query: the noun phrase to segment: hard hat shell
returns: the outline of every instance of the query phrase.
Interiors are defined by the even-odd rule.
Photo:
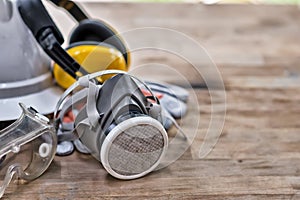
[[[21,113],[21,109],[19,109],[18,103],[21,102],[27,105],[36,108],[41,114],[49,114],[53,112],[59,98],[63,91],[59,87],[55,86],[50,69],[50,60],[37,43],[35,39],[21,18],[17,6],[17,0],[1,0],[0,3],[0,42],[1,46],[0,61],[0,121],[8,121],[17,119]]]

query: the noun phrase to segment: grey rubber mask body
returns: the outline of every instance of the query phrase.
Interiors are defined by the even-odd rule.
[[[110,174],[116,178],[129,180],[144,176],[154,170],[163,158],[168,147],[168,136],[162,124],[161,109],[159,102],[147,85],[137,78],[122,71],[114,70],[105,70],[81,77],[69,88],[65,92],[60,99],[57,105],[54,116],[55,126],[58,129],[61,124],[66,113],[72,109],[78,113],[75,120],[75,134],[90,151],[95,158],[100,161],[102,165]],[[118,74],[105,81],[103,85],[98,85],[94,83],[93,78],[110,74]],[[145,96],[144,93],[149,94],[149,96]],[[79,86],[81,90],[76,90]]]
[[[86,106],[81,110],[76,118],[75,123],[76,129],[81,141],[88,147],[94,157],[99,160],[101,145],[106,136],[108,128],[114,123],[118,123],[118,121],[122,115],[127,113],[134,112],[141,114],[150,115],[146,107],[148,104],[147,100],[134,80],[129,75],[123,74],[119,74],[108,80],[102,86],[97,93],[97,96],[91,97],[86,98],[94,99],[93,103],[88,101]],[[98,127],[92,127],[90,121],[88,114],[96,111],[98,114],[98,119],[94,120],[99,122]],[[88,104],[94,105],[94,111],[88,111]]]

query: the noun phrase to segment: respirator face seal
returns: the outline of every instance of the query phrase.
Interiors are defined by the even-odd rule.
[[[90,151],[93,156],[100,161],[105,169],[113,176],[120,179],[132,179],[142,177],[155,169],[158,165],[166,152],[168,145],[168,137],[161,121],[161,108],[156,98],[145,84],[136,78],[126,73],[115,70],[108,70],[81,77],[76,84],[84,88],[70,97],[63,106],[59,105],[64,111],[71,110],[64,106],[68,105],[74,108],[78,102],[80,104],[85,103],[78,113],[75,120],[75,129],[81,141]],[[106,75],[108,74],[115,74],[113,77],[105,81],[103,85],[97,85],[91,80],[100,75]],[[62,98],[60,102],[64,99],[72,89],[70,89]],[[58,118],[62,118],[65,112],[61,112]],[[147,89],[147,94],[153,95],[147,96],[142,92]]]
[[[15,175],[19,179],[27,182],[35,179],[44,173],[51,163],[54,157],[56,150],[57,139],[53,127],[49,125],[49,119],[36,112],[33,108],[27,108],[22,104],[20,104],[23,112],[18,120],[8,127],[0,131],[0,198],[1,198],[5,190]]]

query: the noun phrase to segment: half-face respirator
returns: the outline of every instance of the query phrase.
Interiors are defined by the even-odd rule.
[[[80,109],[75,120],[75,130],[82,143],[86,145],[96,159],[100,160],[104,168],[113,176],[120,179],[132,179],[141,177],[154,170],[158,165],[163,157],[168,146],[168,137],[161,121],[161,106],[156,98],[145,84],[136,78],[123,72],[115,70],[110,70],[96,73],[82,77],[65,92],[58,104],[57,110],[61,110],[56,119],[57,126],[63,121],[63,116],[72,109]],[[105,81],[103,85],[95,84],[94,81],[96,77],[119,73]],[[79,87],[84,88],[76,92],[70,98],[66,98]],[[145,92],[151,96],[145,96]]]

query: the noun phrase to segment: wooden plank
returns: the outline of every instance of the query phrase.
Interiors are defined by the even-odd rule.
[[[293,159],[299,157],[300,148],[298,148],[299,138],[298,134],[300,125],[299,119],[299,89],[247,89],[241,90],[235,89],[231,90],[227,90],[227,104],[225,125],[217,144],[214,149],[207,158],[216,159],[242,159],[268,158],[272,159],[279,158],[288,158]],[[200,147],[203,143],[208,130],[208,126],[211,119],[212,110],[211,112],[210,97],[207,90],[197,90],[197,95],[200,107],[200,123],[198,131],[192,147],[192,153],[194,158],[198,158]],[[182,123],[183,129],[189,137],[193,137],[195,129],[189,128],[194,124],[192,120],[195,114],[187,116]],[[217,117],[221,117],[222,112],[215,113]],[[217,139],[213,136],[209,142],[213,142]],[[212,91],[217,94],[219,91]]]
[[[203,140],[205,128],[199,128],[200,135],[194,141],[190,149],[178,160],[168,167],[143,178],[132,181],[120,181],[108,176],[106,171],[101,167],[100,163],[90,156],[81,155],[76,153],[68,157],[56,157],[46,174],[37,180],[26,185],[11,186],[5,196],[10,199],[35,197],[39,199],[56,198],[68,199],[99,198],[123,198],[127,199],[148,197],[164,199],[173,198],[202,198],[207,199],[234,198],[238,199],[243,198],[249,199],[258,198],[293,198],[298,190],[298,179],[292,178],[299,176],[300,156],[299,139],[299,128],[284,128],[287,124],[282,127],[273,128],[264,124],[256,123],[256,129],[243,124],[239,127],[231,122],[231,117],[244,118],[250,115],[257,119],[257,115],[263,115],[262,118],[273,119],[271,102],[275,100],[282,104],[283,108],[276,108],[281,112],[299,99],[299,95],[292,96],[287,94],[297,92],[293,88],[282,93],[271,90],[256,89],[251,91],[245,90],[229,90],[227,94],[229,107],[225,128],[217,144],[211,153],[204,159],[199,159],[199,148]],[[209,96],[207,90],[196,90],[199,101],[206,106],[201,118],[208,120],[210,113],[207,109],[210,105]],[[255,106],[247,108],[253,101],[267,106],[263,109],[257,109],[255,114]],[[263,97],[268,95],[271,101]],[[184,129],[189,131],[185,124]],[[250,98],[255,98],[255,101]]]
[[[293,77],[265,77],[261,78],[247,77],[234,77],[229,80],[225,83],[228,88],[233,88],[242,87],[251,89],[254,88],[272,88],[276,89],[293,88],[299,88],[300,79]]]
[[[190,36],[204,47],[217,65],[224,81],[226,92],[226,109],[223,106],[222,96],[223,92],[215,88],[209,91],[205,89],[195,89],[195,99],[190,98],[188,115],[180,123],[183,129],[192,141],[191,145],[176,162],[143,178],[131,181],[120,181],[109,176],[98,161],[90,156],[76,153],[68,157],[57,157],[44,175],[35,181],[25,185],[11,184],[3,199],[177,199],[300,199],[300,134],[300,105],[299,71],[300,57],[300,25],[298,21],[300,14],[297,6],[204,6],[200,4],[164,4],[148,3],[140,4],[120,3],[82,4],[93,17],[106,20],[119,30],[123,31],[150,26],[158,26],[179,31]],[[139,51],[133,53],[133,63],[131,69],[141,77],[181,84],[188,88],[188,82],[195,86],[200,87],[204,85],[204,81],[189,63],[172,54],[154,51]],[[47,5],[66,37],[75,24],[62,11]],[[225,123],[219,138],[216,126],[209,127],[212,116],[221,122],[226,111]],[[197,62],[201,73],[204,69],[211,73],[211,63],[202,56]],[[173,45],[196,59],[199,52],[192,52],[186,44],[178,42]],[[146,32],[142,37],[153,43],[169,44],[168,38],[162,40]],[[201,146],[204,142],[214,147],[204,159],[199,157]],[[170,155],[178,150],[188,146],[183,140],[178,140],[170,150]],[[211,135],[206,136],[208,130],[216,131]],[[199,127],[193,128],[199,119]],[[216,107],[212,112],[212,101]],[[169,135],[174,136],[174,128]],[[200,105],[197,111],[196,101]],[[137,39],[131,43],[142,41]]]
[[[93,180],[83,180],[73,179],[64,181],[64,179],[56,180],[45,180],[39,179],[26,185],[27,190],[23,190],[24,186],[19,186],[13,191],[8,191],[6,194],[6,198],[27,197],[34,195],[38,198],[44,199],[51,198],[57,198],[58,194],[62,198],[66,199],[77,198],[112,198],[116,197],[121,198],[138,198],[149,197],[155,198],[159,197],[164,199],[168,198],[193,195],[195,197],[200,195],[205,196],[216,195],[220,196],[237,195],[246,195],[250,194],[255,195],[282,195],[291,196],[295,194],[296,192],[289,183],[288,178],[275,176],[248,176],[210,177],[199,177],[183,178],[179,181],[173,178],[165,178],[159,177],[151,178],[151,175],[142,179],[138,179],[133,181],[119,181],[108,177],[104,178],[94,176]]]

